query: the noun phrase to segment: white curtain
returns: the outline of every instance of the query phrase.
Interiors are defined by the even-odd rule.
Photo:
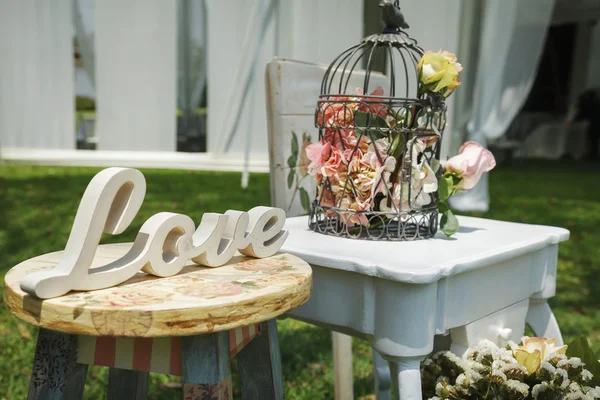
[[[95,40],[95,74],[97,105],[96,133],[99,150],[176,151],[176,112],[177,42],[177,3],[173,1],[153,0],[102,0],[94,2]]]
[[[72,9],[70,0],[47,1],[43,0],[0,0],[0,142],[3,148],[71,149],[75,147],[74,126],[73,78]]]
[[[468,126],[469,138],[486,146],[487,140],[501,138],[525,101],[535,78],[552,15],[555,0],[485,0],[479,48],[479,58],[476,71],[465,71],[465,73],[477,73],[472,114]],[[489,207],[488,176],[484,175],[479,184],[471,190],[451,198],[451,206],[460,211],[487,211]]]

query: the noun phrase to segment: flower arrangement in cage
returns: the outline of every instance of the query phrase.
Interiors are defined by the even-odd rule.
[[[449,165],[454,168],[445,171],[440,164],[441,142],[447,119],[445,99],[460,85],[459,74],[462,69],[454,54],[447,52],[425,52],[400,28],[406,25],[397,5],[382,0],[386,30],[382,33],[365,38],[361,43],[346,50],[331,63],[324,76],[315,115],[315,122],[319,130],[319,141],[308,146],[305,151],[310,161],[308,173],[316,178],[317,195],[311,207],[310,227],[318,232],[340,236],[376,240],[411,240],[431,237],[436,233],[438,225],[438,212],[443,212],[442,228],[446,234],[453,234],[459,226],[447,203],[451,195],[465,188],[463,175],[475,176],[473,166],[481,163],[481,153],[492,160],[491,154],[479,146],[477,156],[472,143],[461,157],[469,158]],[[380,54],[385,55],[389,63],[388,72],[385,76],[372,71],[373,60]],[[356,71],[361,60],[366,60],[366,71]],[[375,80],[386,81],[370,90]],[[488,165],[476,170],[486,171],[494,167]]]

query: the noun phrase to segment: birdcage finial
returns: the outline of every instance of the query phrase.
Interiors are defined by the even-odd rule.
[[[379,0],[379,6],[382,10],[382,19],[385,25],[384,33],[396,33],[403,29],[408,29],[409,25],[407,24],[403,15],[400,9],[398,0]]]

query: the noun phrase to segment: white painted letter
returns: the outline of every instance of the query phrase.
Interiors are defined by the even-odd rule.
[[[65,250],[61,259],[55,269],[31,274],[24,277],[20,286],[23,291],[41,298],[48,298],[60,296],[74,289],[88,290],[111,286],[117,283],[110,282],[104,285],[98,280],[94,281],[89,279],[89,268],[91,264],[101,237],[102,233],[119,234],[127,228],[141,207],[146,191],[146,183],[143,175],[139,170],[124,168],[108,168],[98,173],[90,182],[81,200]],[[133,271],[132,276],[138,271]]]
[[[260,206],[252,209],[248,212],[250,219],[247,237],[249,245],[239,251],[243,254],[249,256],[261,258],[269,257],[275,254],[281,247],[287,238],[289,232],[281,230],[285,223],[286,215],[283,209]]]

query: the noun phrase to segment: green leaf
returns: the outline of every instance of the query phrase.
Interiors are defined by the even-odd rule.
[[[458,231],[459,227],[459,223],[456,217],[450,209],[447,209],[443,214],[440,223],[441,231],[448,236],[451,236]]]
[[[293,185],[295,174],[295,169],[291,168],[293,169],[290,169],[288,174],[287,181],[288,189],[291,189]]]
[[[448,210],[450,209],[450,208],[447,202],[438,201],[438,208],[439,212],[443,214],[444,213]]]
[[[585,336],[580,336],[569,343],[566,354],[569,358],[574,357],[579,357],[584,364],[585,362],[585,368],[594,376],[591,382],[585,384],[593,387],[600,386],[600,361],[598,361]]]
[[[292,138],[291,146],[292,156],[295,158],[293,159],[297,159],[298,153],[299,153],[299,149],[298,138],[295,132],[292,132],[293,140]],[[294,165],[295,167],[295,162]]]
[[[452,177],[450,174],[446,173],[439,178],[438,185],[439,202],[447,203],[454,190],[454,182]]]
[[[307,192],[304,188],[299,188],[301,205],[302,205],[303,209],[308,213],[310,212],[310,200],[309,196]]]
[[[290,168],[295,168],[297,163],[297,157],[293,155],[291,155],[288,159],[287,161],[289,169]]]
[[[404,134],[400,133],[396,133],[391,145],[389,153],[391,155],[397,159],[399,159],[402,154],[403,154],[404,150],[405,143],[404,142]]]
[[[383,128],[388,128],[388,124],[383,118],[378,115],[373,113],[363,112],[356,112],[354,115],[354,123],[356,127],[361,128],[374,128],[378,127]]]

